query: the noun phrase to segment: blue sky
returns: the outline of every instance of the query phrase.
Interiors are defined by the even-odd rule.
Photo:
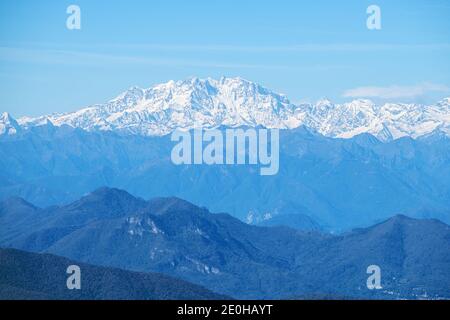
[[[312,102],[325,97],[337,102],[347,101],[359,97],[368,97],[375,100],[430,102],[450,95],[450,0],[385,1],[321,1],[265,1],[259,0],[195,1],[81,0],[77,1],[1,0],[0,5],[0,77],[1,111],[7,111],[16,117],[70,111],[91,104],[105,102],[133,85],[145,87],[172,79],[179,80],[194,76],[202,77],[239,76],[254,81],[286,95],[294,102]],[[366,8],[374,3],[381,8],[382,30],[368,30],[366,26]],[[81,7],[81,30],[67,30],[66,25],[66,9],[71,3]]]

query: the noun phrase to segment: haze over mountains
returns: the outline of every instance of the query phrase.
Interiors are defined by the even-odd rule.
[[[70,113],[48,115],[35,118],[24,117],[16,121],[5,113],[0,120],[0,134],[12,134],[25,128],[45,124],[49,121],[58,127],[64,124],[90,131],[106,130],[124,134],[157,135],[165,135],[179,128],[189,129],[201,127],[205,128],[247,126],[261,126],[271,128],[292,129],[303,125],[326,136],[348,138],[363,133],[369,133],[384,141],[395,139],[406,136],[415,138],[436,131],[450,132],[450,97],[431,105],[389,103],[377,105],[368,100],[361,99],[341,104],[335,104],[325,99],[313,104],[293,104],[286,97],[252,82],[239,78],[223,78],[218,80],[194,78],[182,81],[171,81],[145,89],[133,87],[107,103],[94,105]]]
[[[213,291],[239,298],[281,298],[320,295],[354,298],[384,298],[388,299],[409,298],[450,298],[450,226],[436,220],[417,220],[402,216],[396,216],[377,225],[336,236],[314,232],[302,232],[283,227],[259,227],[248,225],[226,214],[212,214],[206,209],[177,198],[158,198],[145,201],[118,189],[102,188],[70,204],[40,209],[17,197],[0,203],[0,246],[55,254],[91,264],[116,267],[135,271],[160,272],[204,286]],[[367,267],[374,264],[382,268],[382,290],[370,290],[366,288]]]
[[[145,199],[162,196],[176,196],[206,207],[215,212],[227,212],[244,221],[256,223],[285,214],[284,223],[294,223],[295,219],[287,219],[288,215],[302,215],[314,221],[308,224],[313,228],[316,224],[328,230],[340,230],[371,225],[398,214],[405,214],[412,217],[437,218],[450,224],[450,138],[441,132],[413,139],[407,137],[383,143],[367,133],[348,139],[328,138],[302,127],[280,132],[280,169],[277,175],[269,177],[260,177],[258,167],[247,165],[191,165],[174,165],[169,158],[174,144],[167,135],[146,137],[138,135],[125,136],[109,132],[88,132],[66,126],[56,127],[49,123],[45,126],[33,127],[18,135],[4,135],[0,137],[0,199],[19,196],[39,206],[57,205],[70,202],[101,186],[118,187]]]

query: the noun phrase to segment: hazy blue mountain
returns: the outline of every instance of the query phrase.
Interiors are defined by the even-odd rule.
[[[450,223],[450,140],[446,135],[438,133],[416,139],[404,138],[389,142],[381,142],[369,134],[360,135],[350,139],[331,139],[302,128],[281,132],[280,171],[276,176],[260,176],[258,166],[225,166],[189,165],[175,166],[170,160],[170,154],[173,144],[168,136],[160,137],[121,136],[111,133],[90,133],[65,126],[48,128],[36,127],[16,135],[0,137],[0,198],[19,196],[39,206],[68,203],[101,186],[108,186],[124,189],[139,197],[177,196],[216,211],[228,212],[246,222],[250,215],[259,217],[301,214],[307,216],[326,229],[337,230],[370,225],[397,214],[406,214],[420,218],[435,218]]]
[[[308,216],[301,214],[283,214],[279,215],[266,219],[262,220],[256,223],[256,225],[261,226],[288,226],[291,228],[304,231],[319,231],[323,228],[316,222]]]
[[[0,249],[0,300],[26,300],[30,299],[61,300],[96,299],[100,300],[109,299],[143,300],[214,299],[225,299],[225,296],[216,294],[202,287],[177,279],[160,274],[134,272],[113,268],[100,267],[74,261],[53,255],[32,253],[13,249]],[[81,290],[67,290],[66,281],[69,276],[66,272],[69,265],[78,265],[81,270]]]
[[[177,198],[160,198],[144,201],[119,190],[102,188],[73,203],[63,206],[40,209],[17,199],[0,203],[0,246],[50,253],[97,265],[110,266],[137,271],[160,272],[204,286],[213,291],[239,298],[279,298],[315,295],[342,296],[357,298],[450,298],[450,226],[436,220],[416,220],[399,215],[369,228],[359,229],[340,235],[333,235],[314,232],[304,232],[284,227],[259,227],[246,224],[227,214],[212,214],[206,209]],[[373,291],[366,289],[367,267],[374,263],[382,268],[382,291]],[[107,203],[114,207],[108,210]],[[9,218],[15,216],[17,222]]]

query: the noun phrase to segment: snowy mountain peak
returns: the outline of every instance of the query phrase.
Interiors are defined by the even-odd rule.
[[[142,98],[144,93],[145,93],[145,90],[137,86],[132,86],[134,87],[130,87],[129,89],[122,93],[114,99],[110,100],[110,102],[111,102],[119,100],[125,100],[132,99],[137,97]]]
[[[9,113],[7,112],[3,112],[0,117],[0,121],[3,122],[8,122],[12,120],[10,119],[13,119]]]
[[[321,98],[323,99],[318,100],[315,105],[317,107],[327,106],[331,106],[332,105],[332,101],[330,99],[326,98]]]
[[[303,125],[326,136],[341,138],[349,138],[362,133],[370,133],[382,140],[395,139],[404,136],[416,137],[430,133],[437,129],[450,133],[450,99],[446,98],[434,105],[387,103],[383,105],[377,105],[370,100],[358,99],[347,103],[335,104],[327,99],[322,99],[314,104],[293,105],[286,96],[272,91],[258,84],[239,77],[222,77],[218,80],[210,78],[204,79],[193,77],[188,79],[158,84],[146,89],[135,86],[130,88],[105,104],[92,105],[77,111],[63,114],[56,114],[34,118],[21,118],[18,122],[25,128],[43,125],[50,121],[57,127],[64,124],[90,131],[103,130],[113,131],[125,134],[154,135],[165,135],[179,128],[187,129],[196,128],[213,128],[221,126],[261,126],[269,128],[292,129]],[[0,123],[7,123],[4,119]]]
[[[12,135],[18,133],[21,129],[20,125],[17,122],[9,113],[5,112],[1,114],[0,119],[0,135],[4,135],[4,134],[8,135]]]
[[[446,98],[445,98],[438,102],[437,105],[441,107],[450,108],[450,97]]]

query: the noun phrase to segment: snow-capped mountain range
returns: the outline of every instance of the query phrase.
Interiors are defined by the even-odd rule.
[[[67,125],[91,131],[114,131],[125,134],[156,135],[165,135],[176,129],[206,128],[248,126],[261,126],[269,128],[292,129],[303,125],[329,137],[349,138],[362,133],[369,133],[384,141],[407,136],[415,138],[439,130],[450,135],[450,97],[432,105],[389,103],[377,105],[370,101],[361,99],[341,104],[335,104],[328,100],[321,100],[314,104],[292,104],[286,96],[274,92],[255,83],[239,78],[222,78],[218,80],[194,78],[182,81],[171,81],[145,89],[133,87],[107,103],[93,105],[74,112],[42,116],[34,118],[24,117],[15,121],[7,112],[0,116],[0,134],[15,134],[30,127],[44,125]]]

